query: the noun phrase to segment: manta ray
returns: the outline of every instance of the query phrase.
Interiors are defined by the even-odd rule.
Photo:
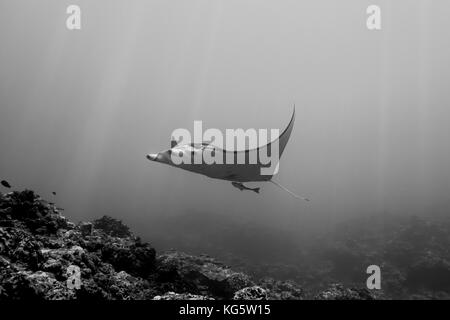
[[[262,173],[262,170],[267,169],[271,165],[264,162],[260,155],[263,154],[269,155],[275,149],[274,144],[278,143],[278,162],[290,138],[294,126],[295,118],[295,106],[294,106],[290,122],[283,132],[276,139],[265,145],[239,151],[232,151],[224,149],[214,145],[212,141],[199,143],[191,143],[181,144],[172,138],[171,148],[160,152],[147,154],[146,158],[151,161],[161,163],[216,179],[231,181],[233,186],[241,190],[254,190],[243,185],[244,182],[271,182],[292,195],[297,198],[309,201],[306,197],[299,196],[272,180],[274,176],[277,172],[279,163],[276,164],[276,169],[271,173]],[[194,161],[195,157],[199,159],[204,159],[206,152],[210,155],[217,156],[224,160],[217,163],[207,163],[203,160],[200,163]],[[180,157],[187,157],[193,160],[188,163],[175,163],[171,155],[176,155]],[[238,157],[244,158],[246,163],[238,163]],[[257,158],[253,164],[250,160],[251,154]],[[234,159],[233,163],[226,162],[227,159]]]

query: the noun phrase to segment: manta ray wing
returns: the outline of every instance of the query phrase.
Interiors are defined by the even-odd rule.
[[[289,124],[282,133],[276,139],[265,145],[256,148],[239,151],[230,151],[216,147],[211,147],[215,150],[213,151],[222,153],[223,160],[223,164],[208,164],[197,165],[196,172],[206,175],[212,178],[234,181],[244,182],[255,181],[266,181],[271,179],[273,175],[261,175],[261,168],[270,166],[262,163],[259,155],[262,154],[268,155],[273,148],[274,143],[278,143],[279,149],[279,157],[280,159],[288,142],[292,132],[295,120],[295,105],[293,111]],[[251,152],[254,152],[256,156],[256,163],[252,164],[249,162]],[[239,156],[245,159],[245,164],[238,164]],[[233,159],[233,164],[226,164],[226,159]],[[212,145],[208,145],[209,150]]]
[[[240,151],[230,151],[216,147],[216,150],[222,151],[224,153],[232,153],[236,154],[241,153],[248,153],[256,150],[257,151],[264,148],[270,148],[274,143],[278,142],[279,144],[279,156],[281,157],[282,154],[289,140],[292,131],[294,126],[296,112],[295,111],[295,106],[294,104],[293,112],[290,121],[288,125],[282,133],[274,140],[267,144],[263,146],[258,146],[257,148],[253,149],[248,149]]]

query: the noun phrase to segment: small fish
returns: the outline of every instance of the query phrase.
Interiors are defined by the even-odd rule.
[[[7,188],[11,188],[11,185],[5,180],[3,180],[0,182],[1,184],[2,185]]]
[[[247,187],[242,183],[238,182],[232,182],[232,185],[242,191],[245,190],[250,190],[256,192],[254,193],[259,193],[260,188],[259,187],[255,188],[251,188]]]
[[[55,195],[56,195],[56,192],[53,191],[52,194]]]

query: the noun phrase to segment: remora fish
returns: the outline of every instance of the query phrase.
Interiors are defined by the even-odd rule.
[[[259,193],[260,188],[259,187],[255,188],[250,188],[243,185],[243,183],[239,182],[232,182],[232,185],[242,191],[245,190],[250,190],[256,192],[254,193]]]

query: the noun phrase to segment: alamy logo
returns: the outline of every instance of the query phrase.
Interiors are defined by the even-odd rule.
[[[192,136],[188,129],[178,128],[172,132],[172,140],[177,141],[177,145],[182,142],[182,146],[172,148],[170,154],[172,163],[176,165],[189,164],[257,164],[261,165],[260,171],[261,175],[271,175],[276,174],[279,168],[279,160],[280,156],[278,139],[279,135],[279,129],[270,129],[270,137],[267,129],[226,129],[224,135],[220,129],[211,128],[203,132],[202,121],[194,121],[194,131]],[[202,141],[209,141],[206,144]]]
[[[80,289],[81,287],[81,272],[79,267],[75,265],[70,265],[66,270],[67,282],[66,282],[68,289]]]
[[[66,26],[68,30],[80,30],[81,28],[81,8],[77,5],[71,5],[67,7],[66,12],[69,15],[66,21]]]
[[[367,17],[366,21],[366,25],[367,29],[372,31],[377,30],[381,30],[381,10],[380,6],[376,5],[369,5],[366,10]],[[69,5],[66,10],[66,13],[69,15],[66,21],[66,25],[67,29],[72,30],[81,30],[81,10],[80,6],[76,5]]]
[[[378,290],[381,289],[381,270],[379,266],[375,265],[371,265],[367,268],[366,273],[371,275],[367,278],[366,285],[369,290],[376,289]]]
[[[367,19],[366,24],[368,30],[381,30],[381,10],[379,6],[375,5],[371,5],[367,8],[366,13],[369,15]]]

